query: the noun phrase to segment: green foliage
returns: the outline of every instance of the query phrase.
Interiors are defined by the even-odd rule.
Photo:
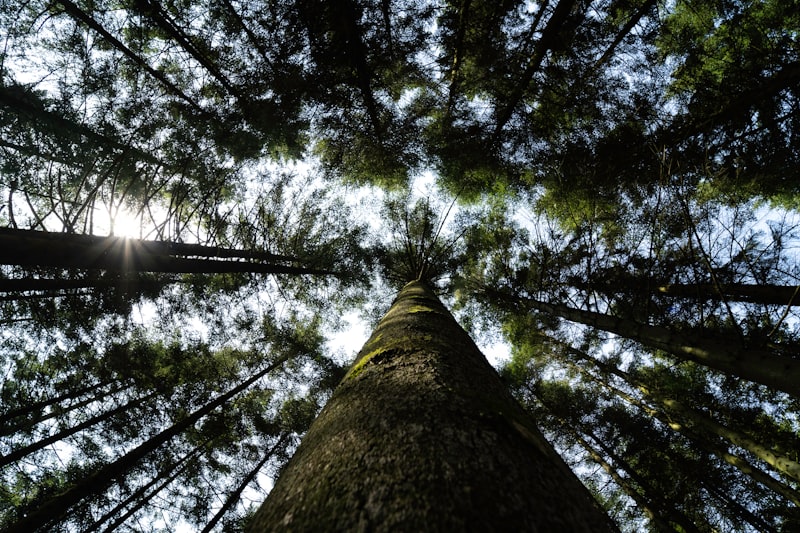
[[[425,199],[418,199],[412,206],[410,195],[398,195],[393,197],[389,197],[384,205],[384,219],[388,226],[390,241],[379,250],[379,259],[384,277],[398,289],[410,281],[422,280],[434,286],[445,281],[451,272],[455,272],[464,259],[460,241],[461,235],[449,235],[445,227],[454,204],[447,206],[442,198],[429,197]]]
[[[145,238],[282,256],[278,263],[328,272],[329,276],[229,273],[129,276],[95,270],[2,266],[0,282],[29,282],[28,289],[0,292],[0,399],[9,414],[0,413],[0,453],[15,451],[135,400],[139,404],[0,471],[0,522],[5,526],[276,362],[280,367],[125,472],[109,491],[85,498],[59,527],[83,530],[108,511],[105,524],[178,524],[159,509],[174,508],[199,529],[269,449],[268,473],[278,469],[346,370],[346,355],[326,353],[325,334],[338,328],[353,311],[383,308],[391,286],[422,278],[453,297],[476,333],[501,332],[512,348],[504,376],[567,457],[624,529],[770,530],[791,529],[798,519],[789,496],[721,456],[720,441],[676,431],[627,375],[788,456],[800,448],[797,399],[688,363],[549,313],[534,312],[525,302],[535,300],[667,328],[676,334],[698,331],[794,358],[799,336],[796,306],[766,298],[767,287],[795,287],[800,154],[800,13],[796,1],[710,0],[583,2],[297,0],[262,2],[131,2],[0,2],[0,226],[94,235],[120,230],[127,214]],[[575,432],[628,483],[597,471]],[[417,176],[431,174],[445,199],[429,191],[407,193]],[[241,528],[250,510],[245,503],[225,513],[223,527]],[[729,446],[757,469],[769,468]],[[356,207],[358,194],[374,203]]]

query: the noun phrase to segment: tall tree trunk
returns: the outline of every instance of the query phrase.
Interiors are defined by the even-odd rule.
[[[631,16],[622,28],[618,31],[613,40],[599,59],[593,64],[593,69],[596,70],[609,60],[614,54],[618,45],[622,43],[623,41],[646,15],[658,5],[657,0],[645,0],[635,12]]]
[[[42,267],[100,269],[121,272],[202,273],[262,273],[304,275],[334,275],[342,273],[285,263],[290,262],[302,263],[301,259],[259,251],[239,250],[208,246],[107,236],[100,236],[0,228],[0,264]]]
[[[767,284],[754,284],[732,283],[716,285],[709,283],[672,283],[664,284],[645,278],[634,276],[620,276],[615,274],[615,279],[610,281],[576,281],[571,284],[582,290],[594,290],[607,294],[629,294],[631,290],[663,296],[681,298],[688,298],[700,300],[721,300],[771,305],[794,306],[800,306],[800,286]]]
[[[617,469],[605,460],[604,456],[576,431],[570,430],[574,438],[587,452],[592,460],[604,469],[614,481],[641,509],[648,518],[656,531],[663,532],[670,532],[676,529],[669,524],[666,514],[680,515],[678,511],[667,507],[666,512],[654,511],[660,505],[663,509],[663,502],[659,502],[658,499],[648,500],[648,488],[644,488],[641,481],[637,481],[639,488],[631,481],[636,472],[625,462],[621,462],[615,457],[615,464],[629,476],[627,477],[621,476]],[[685,517],[679,516],[672,521],[678,523],[683,531],[690,532],[700,531]],[[646,493],[641,494],[640,490]]]
[[[649,387],[641,387],[642,383],[636,380],[629,374],[614,366],[600,360],[557,339],[542,335],[547,342],[556,344],[567,353],[579,360],[587,363],[598,369],[600,374],[596,375],[557,350],[551,352],[554,356],[561,357],[565,363],[599,384],[630,404],[639,408],[645,414],[658,420],[671,429],[683,435],[701,448],[715,455],[754,480],[800,506],[800,493],[788,484],[771,476],[741,457],[730,453],[728,445],[724,445],[705,432],[699,431],[697,427],[690,428],[684,423],[675,420],[671,414],[651,406],[642,399],[633,396],[612,385],[609,378],[612,373],[621,378],[631,387],[648,397],[650,391]]]
[[[0,279],[0,293],[11,294],[10,296],[0,296],[0,301],[14,301],[34,297],[48,298],[49,297],[73,296],[76,292],[65,292],[81,289],[93,289],[97,291],[104,289],[117,289],[121,292],[125,291],[130,294],[139,294],[144,290],[150,291],[161,290],[168,284],[181,282],[179,278],[145,279],[140,277],[126,276],[110,277],[100,277],[77,279],[57,279],[26,277],[22,278]],[[22,292],[35,292],[38,294],[28,295],[18,295]]]
[[[99,382],[74,390],[69,390],[54,397],[43,400],[35,401],[29,401],[22,406],[12,409],[0,414],[0,435],[4,435],[3,428],[5,423],[19,417],[42,411],[46,408],[55,405],[66,400],[74,400],[88,393],[94,392],[108,385],[108,382]],[[117,391],[104,391],[101,396],[107,396]]]
[[[195,411],[112,462],[104,465],[93,473],[76,481],[72,486],[48,500],[13,524],[5,531],[9,533],[26,533],[44,528],[49,524],[58,520],[68,513],[71,507],[85,498],[102,492],[116,480],[122,478],[138,464],[146,456],[196,424],[201,419],[226,403],[272,371],[284,364],[291,358],[291,353],[279,357],[268,366],[244,382]]]
[[[795,481],[800,481],[800,463],[785,453],[778,451],[758,442],[743,432],[716,421],[713,417],[700,410],[683,403],[670,395],[664,393],[618,368],[582,352],[565,345],[566,349],[578,358],[595,366],[607,375],[613,374],[621,378],[646,398],[660,407],[665,416],[665,420],[677,420],[681,425],[688,426],[694,433],[702,435],[713,434],[726,440],[730,443],[747,451],[771,466],[772,468]],[[587,373],[592,378],[616,392],[615,387],[610,387],[607,378],[600,378]],[[584,371],[582,367],[576,366],[579,370]],[[762,434],[766,431],[762,429]]]
[[[0,89],[0,114],[5,110],[11,115],[31,125],[35,131],[70,138],[85,138],[102,146],[123,151],[124,153],[134,155],[138,160],[159,164],[164,164],[155,157],[127,144],[121,140],[99,132],[86,125],[74,121],[52,110],[49,103],[22,85],[6,82]],[[53,157],[38,151],[38,147],[17,145],[9,143],[8,139],[3,139],[2,146],[53,160]],[[74,160],[59,162],[75,165]],[[10,121],[10,116],[3,116],[2,121]],[[13,221],[13,213],[9,205],[9,215]],[[16,224],[11,224],[8,228],[16,228]],[[13,193],[14,188],[10,188],[9,194]]]
[[[147,395],[141,398],[137,398],[113,409],[92,417],[74,426],[65,428],[53,434],[43,438],[28,445],[17,448],[5,455],[0,456],[0,468],[4,467],[50,445],[63,440],[77,433],[95,425],[109,420],[122,413],[128,412],[136,408],[150,399],[156,396],[155,392]]]
[[[514,89],[505,100],[505,106],[497,109],[494,136],[496,140],[512,116],[514,111],[531,84],[536,73],[540,69],[548,51],[552,50],[559,45],[567,47],[567,43],[559,43],[560,39],[572,39],[574,31],[565,33],[564,28],[571,13],[577,2],[573,0],[560,0],[554,9],[547,23],[540,36],[535,42],[534,49],[522,74],[521,79],[514,84]]]
[[[800,306],[800,286],[787,286],[768,284],[761,285],[753,284],[724,284],[717,287],[712,284],[669,284],[656,287],[653,291],[665,296],[700,298],[712,300],[726,300],[771,305]]]
[[[720,501],[733,513],[742,521],[750,524],[754,527],[754,531],[758,531],[762,533],[777,533],[777,530],[770,524],[755,514],[733,498],[727,492],[722,490],[717,486],[710,483],[704,483],[704,488],[713,496]]]
[[[551,304],[528,298],[510,298],[514,302],[542,312],[609,332],[670,353],[679,359],[692,361],[734,376],[765,385],[800,398],[800,359],[776,354],[773,349],[744,345],[705,331],[703,335],[672,330],[606,314],[578,309],[559,304]]]
[[[682,434],[699,447],[708,451],[763,485],[800,506],[800,493],[789,485],[773,477],[745,459],[730,452],[728,446],[723,444],[706,434],[675,420],[668,414],[652,407],[645,402],[613,386],[606,380],[592,376],[592,378],[629,403],[638,407],[645,413],[660,421],[672,430]]]
[[[66,415],[71,412],[108,398],[113,395],[130,388],[130,385],[123,385],[107,391],[100,391],[95,395],[81,400],[69,405],[57,405],[58,402],[38,402],[44,404],[39,413],[27,419],[18,421],[13,423],[5,423],[5,419],[0,419],[0,436],[19,434],[28,431],[36,425],[53,418]],[[43,412],[43,406],[52,406],[47,413]],[[70,398],[65,395],[64,398]]]
[[[188,96],[165,76],[162,72],[155,69],[143,58],[132,51],[110,33],[96,20],[88,13],[84,11],[76,4],[69,0],[59,0],[59,3],[70,17],[84,24],[102,36],[106,41],[132,61],[138,65],[156,79],[173,94],[183,100],[201,114],[207,115],[202,109],[197,102]]]
[[[156,495],[192,465],[194,459],[200,457],[210,439],[198,445],[190,452],[166,469],[162,470],[159,474],[119,503],[88,527],[83,533],[90,533],[98,530],[107,521],[116,515],[132,503],[137,502],[133,507],[117,518],[105,531],[113,531],[128,519],[133,514],[140,509]]]
[[[405,286],[364,347],[292,458],[251,525],[251,531],[398,531],[442,531],[459,530],[496,531],[607,531],[616,529],[585,488],[547,442],[463,329],[424,283],[416,281]]]
[[[274,456],[279,447],[285,446],[288,434],[284,432],[276,441],[270,449],[266,452],[262,458],[241,481],[232,493],[231,491],[228,495],[225,502],[200,533],[207,533],[211,532],[219,521],[235,506],[240,502],[243,493],[248,486],[257,476],[266,463]]]

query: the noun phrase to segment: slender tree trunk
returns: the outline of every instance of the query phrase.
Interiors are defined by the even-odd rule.
[[[593,64],[593,69],[597,69],[605,63],[613,56],[618,45],[625,39],[648,12],[654,9],[657,4],[657,0],[645,0],[640,6],[632,15],[616,35],[614,39],[600,58]]]
[[[80,9],[78,5],[69,0],[59,0],[59,3],[70,17],[84,24],[102,36],[106,41],[132,61],[142,68],[161,83],[169,92],[183,100],[201,114],[205,114],[197,102],[188,96],[174,84],[161,72],[153,68],[146,60],[135,53],[127,47],[110,33],[96,20],[88,13]]]
[[[64,429],[30,444],[13,450],[0,458],[0,468],[19,460],[29,455],[50,445],[63,440],[72,435],[102,422],[109,420],[117,415],[134,409],[148,400],[156,396],[156,393],[151,393],[142,398],[138,398],[116,408],[98,415],[90,418],[72,427],[68,427]]]
[[[465,53],[464,46],[464,39],[469,18],[469,11],[471,0],[462,0],[458,13],[458,23],[453,50],[453,61],[448,75],[449,81],[448,98],[444,123],[449,123],[455,102],[461,78],[460,69],[463,63]]]
[[[107,521],[135,501],[135,506],[128,510],[105,530],[112,531],[122,524],[133,514],[140,509],[165,487],[186,470],[196,458],[200,457],[208,441],[204,441],[166,470],[162,470],[159,474],[119,503],[113,508],[107,512],[84,531],[84,533],[90,533],[97,530]],[[148,494],[149,489],[156,488]]]
[[[242,494],[247,487],[256,477],[268,460],[272,458],[279,447],[285,446],[288,435],[287,433],[283,433],[266,453],[258,463],[241,481],[234,491],[229,493],[224,504],[206,525],[200,533],[207,533],[211,532],[218,522],[240,501]]]
[[[596,367],[605,378],[596,375],[566,356],[561,356],[558,350],[550,352],[562,358],[568,364],[630,404],[639,408],[646,414],[661,422],[666,426],[683,435],[701,448],[715,455],[725,462],[734,467],[757,482],[779,494],[796,505],[800,506],[800,493],[789,485],[773,477],[739,456],[733,454],[728,451],[728,446],[722,444],[706,433],[699,433],[680,421],[674,419],[664,411],[654,408],[641,399],[635,397],[613,386],[608,379],[608,374],[614,374],[623,379],[629,385],[645,394],[649,389],[642,390],[632,376],[581,351],[574,348],[570,345],[552,337],[541,335],[547,342],[556,344],[573,356]]]
[[[749,284],[725,284],[720,286],[719,290],[712,284],[670,284],[657,286],[653,291],[661,295],[679,297],[702,298],[716,300],[725,299],[731,301],[735,301],[771,305],[800,306],[800,286],[788,286],[767,284],[763,285]]]
[[[71,279],[28,278],[14,278],[0,279],[0,293],[11,293],[11,296],[0,296],[0,301],[12,301],[26,298],[17,294],[23,292],[39,292],[33,297],[49,297],[70,296],[75,293],[56,292],[90,288],[95,290],[108,289],[117,289],[131,293],[136,294],[144,290],[159,290],[169,284],[181,282],[176,278],[152,279],[141,279],[137,277],[118,277]]]
[[[660,512],[654,511],[654,506],[648,498],[648,494],[642,494],[639,489],[631,482],[630,478],[631,468],[626,464],[619,465],[622,470],[629,474],[628,478],[621,476],[614,466],[608,463],[600,453],[592,447],[590,443],[584,439],[576,432],[572,432],[575,439],[587,452],[592,460],[604,469],[620,488],[631,497],[649,519],[657,531],[664,532],[670,532],[675,530],[662,516]],[[684,519],[684,521],[678,523],[682,524],[683,531],[694,532],[698,531],[694,525]]]
[[[800,506],[800,493],[789,485],[771,476],[746,460],[729,452],[728,447],[723,445],[706,434],[700,433],[683,423],[672,418],[664,412],[652,407],[645,402],[628,394],[599,378],[589,376],[629,403],[638,407],[646,414],[658,420],[675,431],[682,434],[695,444],[713,454],[758,482],[796,504]]]
[[[800,493],[794,488],[759,468],[740,456],[730,453],[727,446],[705,440],[688,431],[682,431],[691,439],[701,447],[716,455],[724,461],[750,477],[750,478],[792,502],[796,506],[800,507]]]
[[[308,432],[251,525],[251,531],[608,531],[617,529],[545,439],[462,328],[423,282],[415,281],[405,286]]]
[[[672,419],[677,418],[682,424],[690,426],[693,431],[700,434],[712,434],[721,437],[730,443],[746,450],[769,465],[775,470],[796,481],[800,481],[800,463],[783,453],[778,452],[756,441],[749,436],[742,432],[718,422],[702,411],[691,407],[668,395],[664,394],[626,372],[620,369],[567,346],[571,353],[597,367],[603,372],[616,375],[638,390],[645,397],[656,404]],[[594,379],[607,385],[602,379],[598,379],[589,374]]]
[[[6,85],[0,87],[0,109],[4,108],[9,109],[10,113],[34,125],[35,130],[67,137],[85,137],[101,145],[117,149],[136,156],[140,160],[156,163],[160,163],[156,158],[124,143],[120,140],[100,133],[85,125],[73,121],[47,108],[41,100],[20,85]],[[29,146],[10,146],[5,139],[2,146],[14,148],[16,150],[32,151],[36,149]],[[16,230],[16,224],[13,219],[13,204],[9,204],[9,214],[12,223],[8,227]],[[53,157],[39,152],[34,154],[53,160]],[[69,160],[68,164],[74,164],[74,160]],[[9,120],[6,116],[2,120]],[[13,194],[13,187],[9,194]]]
[[[130,384],[105,391],[100,391],[94,396],[79,401],[73,404],[65,406],[55,406],[55,402],[48,402],[53,406],[48,413],[39,412],[36,416],[31,418],[12,423],[5,423],[5,421],[0,421],[0,436],[11,435],[28,431],[36,425],[50,419],[65,415],[71,412],[97,402],[114,394],[130,388]]]
[[[723,300],[769,305],[800,306],[800,286],[765,284],[744,284],[738,283],[722,284],[718,286],[711,283],[684,283],[662,284],[635,276],[619,277],[613,281],[604,281],[591,283],[582,281],[573,283],[574,287],[584,290],[595,290],[607,294],[626,294],[632,290],[646,292],[669,297],[698,299],[703,300]]]
[[[623,491],[627,493],[642,509],[658,531],[676,531],[668,522],[676,523],[685,533],[699,533],[700,529],[686,516],[661,494],[622,457],[587,427],[576,427],[574,422],[561,418],[553,405],[549,405],[541,396],[537,395],[538,401],[558,423],[563,431],[568,434],[589,453],[590,458],[607,472]],[[604,453],[616,466],[611,466],[599,452]],[[590,442],[585,439],[584,435],[597,443],[598,451]],[[620,476],[618,470],[624,472],[627,477]]]
[[[721,490],[716,486],[710,483],[703,483],[704,488],[713,496],[723,503],[727,508],[738,516],[741,520],[749,523],[755,528],[754,530],[763,533],[777,533],[777,530],[770,524],[749,510],[743,505],[735,500],[727,493]]]
[[[283,263],[301,261],[291,257],[256,251],[238,250],[207,246],[109,236],[104,238],[100,236],[0,228],[0,264],[42,267],[101,269],[119,272],[205,273],[253,273],[329,275],[342,274],[337,272]]]
[[[30,414],[38,411],[40,412],[46,408],[57,404],[65,400],[74,400],[86,394],[97,390],[108,385],[108,382],[100,382],[72,391],[68,391],[54,397],[43,400],[26,403],[23,407],[19,407],[0,414],[0,435],[4,434],[2,428],[5,423],[16,418]],[[117,391],[107,391],[102,394],[105,396]]]
[[[224,89],[240,100],[247,100],[244,96],[230,81],[207,55],[200,50],[191,36],[186,34],[171,18],[165,11],[157,0],[137,0],[133,3],[137,11],[143,14],[175,41],[209,73],[214,78],[222,85]]]
[[[149,439],[116,460],[101,467],[93,473],[77,481],[69,488],[50,499],[10,526],[6,533],[29,533],[61,519],[69,510],[71,506],[92,495],[102,492],[115,481],[133,469],[147,455],[182,433],[219,407],[224,405],[235,396],[244,391],[260,379],[289,360],[292,355],[282,355],[267,367],[246,381],[215,399],[165,430]]]
[[[800,398],[800,359],[776,354],[773,350],[760,347],[749,347],[721,337],[714,337],[709,333],[703,336],[689,334],[596,312],[578,309],[558,304],[551,304],[527,298],[518,298],[518,303],[528,306],[539,311],[610,332],[654,348],[666,351],[680,359],[692,361],[720,371],[727,374],[765,385]]]
[[[577,2],[573,0],[559,0],[539,38],[535,42],[535,46],[520,80],[515,82],[514,89],[505,101],[505,106],[496,111],[496,123],[493,136],[497,138],[512,116],[514,111],[530,85],[537,71],[539,71],[547,53],[559,44],[558,40],[566,37],[571,39],[573,35],[563,35],[564,26]]]
[[[703,413],[685,406],[676,399],[661,397],[657,394],[653,394],[640,385],[640,390],[653,398],[657,402],[664,406],[667,411],[690,423],[695,430],[699,430],[715,434],[744,449],[765,462],[777,471],[800,482],[800,463],[785,455],[778,453],[748,437],[740,432],[722,425]]]
[[[105,529],[103,533],[113,533],[131,517],[147,505],[151,500],[172,483],[181,475],[194,465],[194,461],[191,460],[181,465],[165,477],[159,477],[154,480],[157,484],[152,491],[138,501],[133,506],[120,516]],[[196,459],[201,454],[196,454],[193,459]]]

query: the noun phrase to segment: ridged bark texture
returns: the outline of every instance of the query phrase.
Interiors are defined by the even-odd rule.
[[[571,531],[612,531],[616,529],[585,488],[547,442],[512,396],[477,347],[426,285],[415,281],[403,288],[300,445],[251,525],[251,531]]]

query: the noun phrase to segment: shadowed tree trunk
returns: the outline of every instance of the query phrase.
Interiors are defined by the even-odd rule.
[[[743,432],[716,421],[714,417],[699,409],[694,408],[678,400],[670,394],[662,392],[630,374],[614,366],[566,345],[562,344],[565,349],[577,358],[595,366],[606,376],[595,376],[579,365],[573,366],[630,403],[647,410],[654,417],[662,420],[672,428],[688,426],[692,433],[699,435],[716,435],[741,448],[768,464],[777,471],[800,482],[800,463],[788,454],[779,451],[757,441]],[[655,410],[643,401],[637,399],[610,385],[607,377],[610,373],[622,379],[652,403],[660,407],[661,411]],[[762,428],[761,433],[765,434],[766,430]],[[566,361],[572,366],[572,362]]]
[[[663,284],[653,280],[637,276],[627,276],[615,274],[615,280],[594,280],[590,282],[579,280],[571,283],[574,287],[584,290],[595,290],[608,295],[613,295],[617,294],[628,295],[632,290],[644,293],[650,293],[662,296],[693,299],[702,301],[709,300],[724,300],[769,305],[800,306],[800,286],[765,284],[754,284],[732,283],[716,285],[711,283],[674,283]]]
[[[76,4],[68,0],[62,0],[58,2],[63,8],[66,13],[75,20],[84,24],[100,35],[112,46],[122,53],[130,60],[156,79],[170,92],[184,101],[201,114],[205,114],[197,102],[187,95],[166,77],[164,73],[151,67],[149,63],[142,57],[138,55],[116,38],[99,23],[91,14],[84,11]]]
[[[731,453],[728,446],[712,438],[708,434],[689,427],[685,424],[675,420],[671,415],[652,407],[645,402],[634,397],[598,378],[592,377],[622,399],[639,408],[648,415],[660,421],[671,429],[682,434],[700,448],[713,454],[758,482],[796,504],[800,506],[800,494],[791,486],[765,472],[742,457]]]
[[[71,427],[67,427],[53,434],[32,443],[26,446],[21,446],[0,457],[0,468],[4,467],[50,445],[63,440],[79,432],[95,425],[109,420],[122,413],[128,412],[134,409],[148,400],[156,396],[156,393],[151,393],[141,398],[137,398],[126,403],[118,407],[87,419],[82,422]]]
[[[94,395],[67,405],[58,402],[73,399],[92,390],[88,388],[73,394],[64,394],[52,400],[44,401],[31,404],[33,409],[29,410],[24,408],[6,414],[0,417],[0,436],[12,435],[16,433],[23,433],[28,431],[36,425],[53,418],[64,415],[100,401],[126,389],[130,388],[130,385],[124,385],[105,391],[99,391]],[[34,415],[22,420],[13,421],[14,418],[37,411]],[[44,407],[51,407],[48,412],[44,412]],[[108,383],[99,385],[104,387]]]
[[[257,381],[289,360],[292,356],[287,354],[279,357],[269,365],[249,379],[211,401],[163,431],[147,440],[114,461],[103,465],[93,473],[78,480],[66,490],[57,494],[22,517],[4,531],[8,533],[28,533],[32,531],[43,530],[51,523],[59,520],[68,513],[71,507],[86,498],[102,492],[116,480],[121,479],[149,454],[193,426],[201,419],[228,402],[237,395],[246,390]]]
[[[747,346],[719,335],[711,331],[705,331],[701,334],[677,331],[606,314],[574,308],[564,305],[547,303],[529,298],[513,297],[494,291],[493,293],[513,303],[527,306],[531,309],[603,330],[633,340],[650,347],[666,351],[681,360],[689,360],[716,370],[776,389],[800,398],[800,359],[776,354],[776,350],[757,346]]]
[[[307,275],[334,275],[332,271],[302,266],[302,259],[259,251],[241,250],[165,241],[154,241],[111,236],[100,236],[0,228],[0,264],[41,267],[100,269],[118,272],[205,273],[258,273]],[[7,284],[1,279],[0,289],[13,286],[12,280]]]
[[[4,413],[0,414],[0,436],[13,433],[15,431],[6,432],[6,424],[16,418],[27,415],[36,414],[30,421],[26,420],[24,423],[30,426],[36,423],[42,418],[49,416],[41,414],[44,409],[51,406],[58,405],[67,400],[75,400],[86,394],[96,392],[110,383],[101,381],[79,389],[68,391],[54,397],[38,401],[33,401],[29,400],[20,407],[5,411]],[[100,396],[108,396],[120,389],[109,391],[101,391]]]
[[[611,531],[616,529],[591,496],[539,432],[534,423],[512,397],[492,367],[427,285],[417,280],[406,285],[356,358],[357,359],[304,439],[251,524],[251,531],[596,531]]]
[[[626,462],[615,456],[613,458],[618,468],[626,473],[627,477],[620,475],[616,468],[606,461],[603,455],[577,432],[565,426],[575,439],[587,452],[592,460],[604,469],[614,481],[636,504],[652,522],[656,530],[662,532],[675,531],[674,527],[669,524],[669,519],[678,524],[685,532],[695,532],[699,531],[691,521],[669,505],[657,498],[647,499],[653,493],[652,489],[643,485],[643,480],[637,478],[635,471]],[[652,510],[658,508],[658,512]]]

